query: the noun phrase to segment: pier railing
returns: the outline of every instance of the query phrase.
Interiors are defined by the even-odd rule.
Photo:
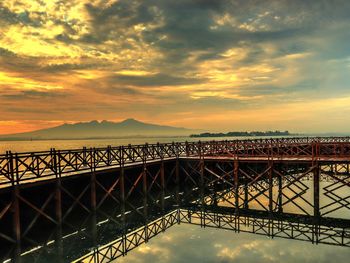
[[[113,147],[109,146],[104,148],[88,148],[65,150],[60,150],[52,149],[48,151],[16,153],[9,151],[0,156],[0,187],[5,187],[22,183],[79,174],[81,173],[94,172],[115,167],[125,166],[137,163],[142,163],[182,157],[192,157],[219,156],[239,158],[248,157],[280,158],[287,157],[298,158],[305,157],[314,159],[325,157],[350,158],[350,137],[296,137],[290,138],[249,139],[241,140],[209,141],[165,143],[121,146]]]

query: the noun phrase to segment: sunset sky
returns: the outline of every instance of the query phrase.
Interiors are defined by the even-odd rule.
[[[0,5],[0,134],[26,131],[58,125],[67,122],[98,120],[120,121],[126,118],[135,118],[141,121],[214,131],[245,130],[267,130],[276,129],[297,132],[350,132],[350,1],[300,0],[252,1],[216,0],[140,0],[1,0]]]

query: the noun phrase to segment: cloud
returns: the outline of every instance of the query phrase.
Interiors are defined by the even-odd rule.
[[[78,70],[95,69],[104,67],[106,65],[95,63],[86,63],[82,62],[84,63],[68,63],[54,64],[50,64],[43,66],[39,66],[41,71],[50,72],[65,72],[69,71]]]
[[[2,98],[5,108],[0,113],[7,118],[34,119],[35,113],[7,114],[17,98],[26,107],[37,108],[38,97],[42,98],[40,105],[45,111],[50,112],[49,97],[64,105],[67,113],[56,112],[55,119],[83,121],[93,119],[107,119],[113,117],[117,111],[124,116],[164,122],[169,120],[168,115],[178,119],[176,125],[183,126],[189,123],[199,127],[209,123],[201,114],[222,115],[223,111],[236,110],[235,114],[260,110],[264,112],[275,106],[292,110],[289,105],[301,102],[312,105],[328,99],[339,99],[350,95],[349,84],[350,50],[347,44],[350,40],[350,2],[345,0],[325,1],[302,1],[274,0],[270,1],[240,0],[194,0],[188,1],[134,0],[102,1],[98,0],[46,1],[22,0],[12,1],[4,0],[0,6],[0,91],[8,91]],[[226,123],[226,129],[249,127],[245,121],[233,124]],[[197,117],[188,122],[180,116],[189,112]],[[318,113],[312,117],[321,120],[323,111],[318,108]],[[350,126],[338,124],[340,130],[350,130]],[[58,96],[53,99],[53,93],[64,94],[65,98]]]
[[[23,100],[30,100],[39,99],[41,100],[49,98],[50,99],[66,97],[67,95],[61,92],[54,91],[54,92],[47,91],[29,90],[24,90],[20,91],[16,91],[10,94],[6,94],[0,95],[3,99],[18,101]]]
[[[142,76],[117,74],[114,76],[110,77],[109,81],[110,81],[123,84],[137,86],[174,86],[194,84],[201,83],[205,82],[205,79],[180,77],[163,74],[159,73],[159,74],[150,75],[146,76]]]
[[[4,48],[0,48],[0,57],[8,57],[6,58],[11,57],[15,57],[16,55],[15,53],[9,50]]]

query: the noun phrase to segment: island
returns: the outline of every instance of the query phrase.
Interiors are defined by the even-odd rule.
[[[250,132],[246,131],[242,132],[238,131],[232,131],[234,132],[220,133],[212,133],[208,132],[197,134],[191,134],[190,137],[195,137],[193,138],[202,137],[238,137],[265,136],[283,136],[296,135],[294,134],[289,133],[289,131],[264,131],[266,132],[258,131],[252,131]]]

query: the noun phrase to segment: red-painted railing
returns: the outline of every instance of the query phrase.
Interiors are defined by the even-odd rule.
[[[9,151],[0,156],[0,187],[8,186],[30,181],[42,180],[51,177],[59,177],[100,170],[137,163],[148,162],[159,160],[195,156],[202,157],[206,156],[253,157],[271,157],[275,158],[288,157],[305,157],[312,158],[331,157],[350,158],[350,137],[294,137],[289,138],[249,139],[244,140],[189,142],[155,144],[133,145],[113,147],[109,146],[104,148],[87,148],[67,150],[61,150],[51,149],[50,151],[15,153]]]

